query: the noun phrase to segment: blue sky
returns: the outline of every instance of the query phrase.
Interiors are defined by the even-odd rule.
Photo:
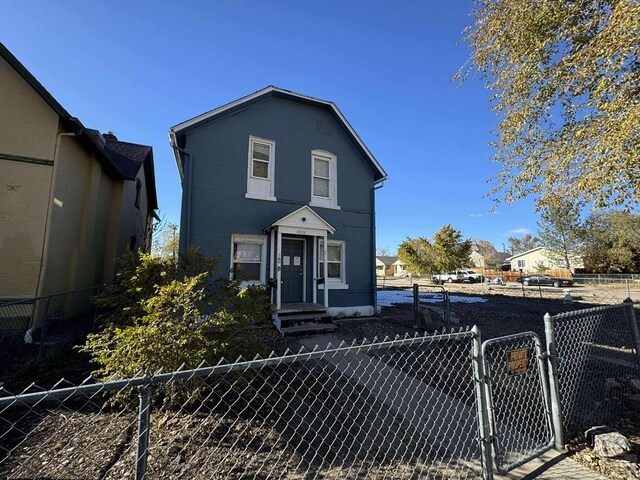
[[[0,15],[0,39],[72,115],[78,117],[87,127],[113,131],[121,140],[153,145],[161,214],[169,221],[179,222],[181,187],[167,137],[168,127],[269,85],[273,85],[335,102],[390,176],[377,195],[377,245],[392,250],[406,237],[429,236],[449,222],[466,236],[491,240],[500,251],[508,236],[537,230],[532,199],[509,205],[500,204],[492,214],[493,201],[485,196],[490,187],[485,181],[498,172],[498,165],[490,162],[492,133],[498,118],[489,110],[488,93],[478,78],[459,86],[451,80],[456,70],[468,61],[469,51],[460,41],[463,30],[470,21],[471,1],[351,2],[333,0],[320,2],[199,1],[15,2]]]

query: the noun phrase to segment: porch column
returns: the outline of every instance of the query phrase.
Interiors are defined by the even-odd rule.
[[[277,287],[276,292],[276,309],[278,312],[281,308],[281,293],[282,289],[281,280],[281,266],[282,258],[281,260],[282,240],[282,234],[278,226],[277,239],[277,251],[276,274]]]
[[[269,274],[268,281],[274,278],[275,248],[275,230],[271,228],[270,235],[270,240],[269,269]],[[275,299],[274,298],[274,292],[273,287],[271,290],[270,303],[274,303]]]
[[[313,265],[312,266],[312,277],[313,281],[312,290],[312,301],[314,304],[317,303],[318,275],[318,270],[317,266],[318,266],[317,260],[318,246],[318,237],[314,236],[313,238],[312,261]]]
[[[328,258],[327,251],[328,253],[327,242],[327,236],[326,231],[323,237],[323,261],[324,283],[324,307],[327,308],[329,307],[328,295]]]

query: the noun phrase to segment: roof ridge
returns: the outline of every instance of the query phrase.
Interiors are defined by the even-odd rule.
[[[117,142],[117,143],[133,145],[138,146],[149,148],[153,148],[153,147],[149,145],[131,142],[127,141],[115,140],[109,139],[105,139],[105,144],[107,144],[110,142]]]

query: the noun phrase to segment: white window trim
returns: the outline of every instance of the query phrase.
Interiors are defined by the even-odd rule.
[[[329,289],[348,289],[349,287],[346,281],[346,245],[344,241],[334,240],[327,240],[327,247],[333,245],[339,245],[341,248],[341,270],[340,279],[334,279],[325,277],[325,284],[318,285],[318,289],[324,289],[324,285],[327,285]],[[322,238],[318,238],[317,247],[317,252],[322,251]],[[317,260],[317,267],[319,273],[320,263],[320,255],[318,252]]]
[[[247,192],[244,197],[250,199],[273,201],[276,201],[275,193],[275,161],[276,157],[275,153],[276,145],[275,141],[255,136],[250,135],[248,145],[247,178]],[[268,179],[253,176],[253,160],[252,156],[253,148],[253,142],[264,143],[270,145],[270,156],[268,166]],[[252,181],[270,181],[270,195],[263,195],[253,192],[251,188]]]
[[[527,268],[527,264],[526,259],[517,259],[516,262],[517,268]],[[522,262],[522,266],[520,266],[520,262]]]
[[[267,251],[267,235],[232,234],[230,246],[230,264],[229,279],[234,280],[233,276],[234,258],[233,260],[234,252],[234,243],[239,242],[261,244],[260,281],[241,281],[241,287],[243,288],[249,285],[260,285],[266,283],[266,267],[267,259],[266,255]]]
[[[335,209],[339,210],[337,195],[337,157],[330,152],[324,150],[316,149],[311,151],[311,176],[310,180],[311,186],[310,194],[311,194],[310,206]],[[315,157],[329,162],[329,197],[317,196],[313,194],[314,182],[314,169]]]

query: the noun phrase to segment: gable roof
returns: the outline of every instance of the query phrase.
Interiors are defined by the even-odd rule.
[[[79,140],[83,145],[96,154],[98,160],[110,176],[116,178],[123,178],[123,174],[115,163],[105,151],[88,129],[76,118],[70,115],[68,111],[64,108],[4,45],[0,41],[0,57],[4,59],[33,89],[58,115],[63,123],[68,129],[77,131]]]
[[[502,262],[507,262],[510,258],[510,254],[505,252],[497,252],[494,254],[495,258],[496,258]]]
[[[135,179],[137,173],[152,149],[148,146],[106,139],[105,144],[105,150],[119,167],[125,176],[129,179]]]
[[[520,257],[526,255],[535,251],[543,249],[545,247],[535,247],[535,248],[513,255],[505,259],[505,261],[510,261],[518,257]]]
[[[273,223],[264,230],[267,231],[279,226],[283,226],[314,229],[325,230],[332,234],[335,233],[335,228],[325,220],[309,206],[305,205],[286,215]],[[308,219],[307,216],[311,216],[312,220],[307,224]]]
[[[116,140],[105,139],[105,150],[118,166],[124,174],[126,178],[131,180],[135,179],[142,165],[145,170],[145,180],[147,196],[150,210],[156,210],[158,206],[153,157],[153,149],[149,146]]]
[[[345,133],[364,157],[368,160],[375,174],[375,182],[385,181],[388,175],[334,103],[329,101],[319,99],[273,86],[268,86],[258,91],[222,106],[204,113],[171,127],[169,134],[181,179],[183,175],[181,158],[179,149],[174,147],[184,147],[184,134],[189,130],[205,122],[246,107],[250,104],[256,103],[270,97],[282,98],[326,109],[332,114]]]
[[[393,265],[398,259],[398,257],[396,256],[376,256],[376,258],[380,260],[385,266]]]

